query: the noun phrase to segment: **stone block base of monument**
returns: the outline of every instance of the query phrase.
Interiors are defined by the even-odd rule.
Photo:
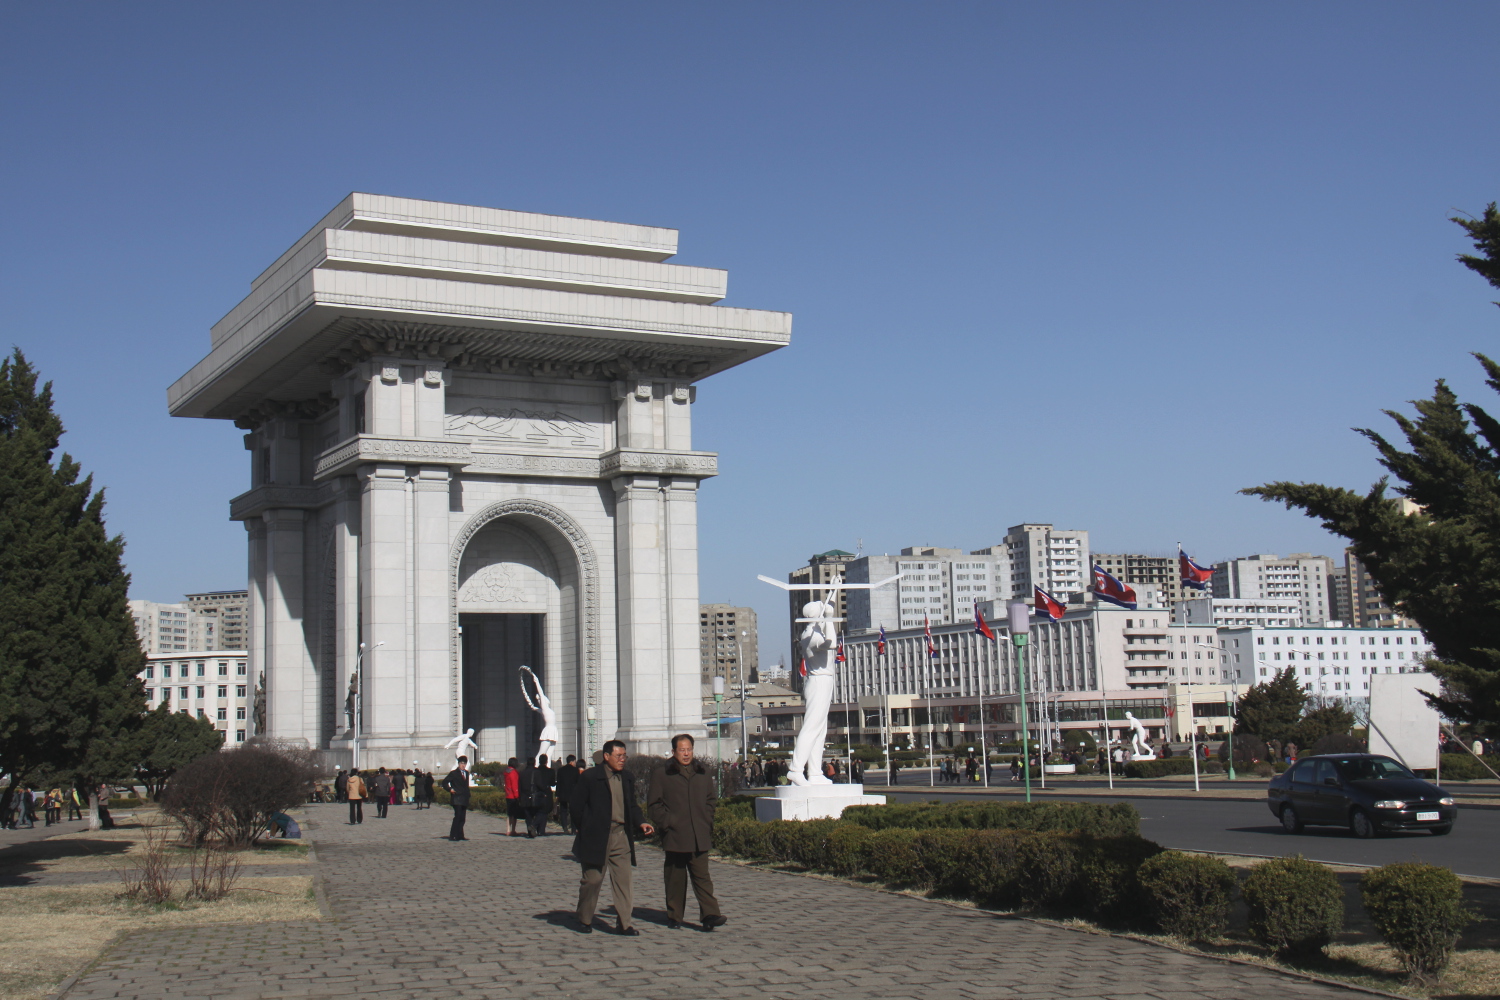
[[[774,797],[766,796],[756,798],[756,819],[763,822],[774,820],[809,820],[827,818],[839,818],[846,807],[856,805],[886,805],[886,797],[882,795],[864,794],[862,785],[829,784],[825,785],[795,785],[777,786]]]

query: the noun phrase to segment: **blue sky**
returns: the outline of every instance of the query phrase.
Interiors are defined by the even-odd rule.
[[[1495,351],[1495,292],[1452,260],[1468,246],[1447,216],[1500,199],[1499,64],[1491,56],[1500,10],[1494,3],[411,4],[326,3],[7,5],[0,9],[0,341],[20,346],[55,384],[70,450],[108,491],[110,527],[126,535],[135,596],[161,600],[244,582],[244,534],[225,514],[249,476],[239,432],[225,423],[168,418],[164,388],[206,352],[208,328],[246,293],[250,279],[351,189],[680,228],[680,262],[730,269],[730,304],[794,312],[793,346],[702,384],[695,409],[697,447],[721,452],[721,474],[700,493],[702,598],[756,605],[768,663],[785,650],[784,597],[753,578],[781,574],[826,548],[989,545],[1023,519],[1090,529],[1095,549],[1168,552],[1180,539],[1202,562],[1260,551],[1339,552],[1339,544],[1306,519],[1235,492],[1277,477],[1366,487],[1380,471],[1356,434],[1445,376],[1468,399],[1489,399],[1467,351]]]

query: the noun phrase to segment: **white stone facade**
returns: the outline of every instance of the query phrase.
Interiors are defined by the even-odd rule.
[[[1295,552],[1285,557],[1268,554],[1259,554],[1214,564],[1212,585],[1212,597],[1252,600],[1271,598],[1295,599],[1301,607],[1303,621],[1311,625],[1320,625],[1333,618],[1334,590],[1332,579],[1336,567],[1330,557]]]
[[[203,615],[187,603],[166,603],[141,600],[132,600],[128,602],[142,649],[147,654],[202,651],[221,648],[217,633],[220,624],[217,616]]]
[[[224,747],[229,748],[245,743],[252,725],[255,690],[248,676],[246,652],[239,650],[206,650],[190,654],[176,653],[150,654],[140,676],[145,688],[148,707],[153,710],[166,702],[173,710],[211,720],[224,735]]]
[[[716,469],[716,455],[692,449],[690,413],[698,380],[788,344],[788,314],[710,305],[724,294],[724,272],[659,263],[677,250],[674,230],[352,194],[253,283],[251,295],[214,327],[211,353],[169,390],[173,415],[234,420],[248,431],[252,488],[230,504],[249,532],[250,674],[266,678],[268,735],[344,751],[357,736],[361,766],[405,766],[472,725],[482,760],[529,755],[538,723],[519,695],[517,667],[535,668],[556,708],[564,752],[585,753],[616,737],[640,752],[665,752],[673,732],[701,732],[696,490]],[[359,697],[348,695],[358,667]]]

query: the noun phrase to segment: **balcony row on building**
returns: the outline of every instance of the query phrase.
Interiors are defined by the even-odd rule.
[[[183,602],[167,603],[132,599],[129,604],[142,648],[146,653],[202,652],[213,650],[247,650],[249,637],[249,595],[247,589],[187,594]]]

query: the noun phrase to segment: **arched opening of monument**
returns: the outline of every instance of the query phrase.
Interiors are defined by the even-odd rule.
[[[473,728],[478,758],[488,761],[535,755],[542,722],[522,693],[520,667],[529,666],[540,680],[557,714],[561,737],[558,753],[580,753],[583,724],[580,718],[578,567],[572,549],[552,525],[529,515],[506,515],[494,519],[474,533],[459,562],[457,600],[461,633],[460,657],[462,729]]]

